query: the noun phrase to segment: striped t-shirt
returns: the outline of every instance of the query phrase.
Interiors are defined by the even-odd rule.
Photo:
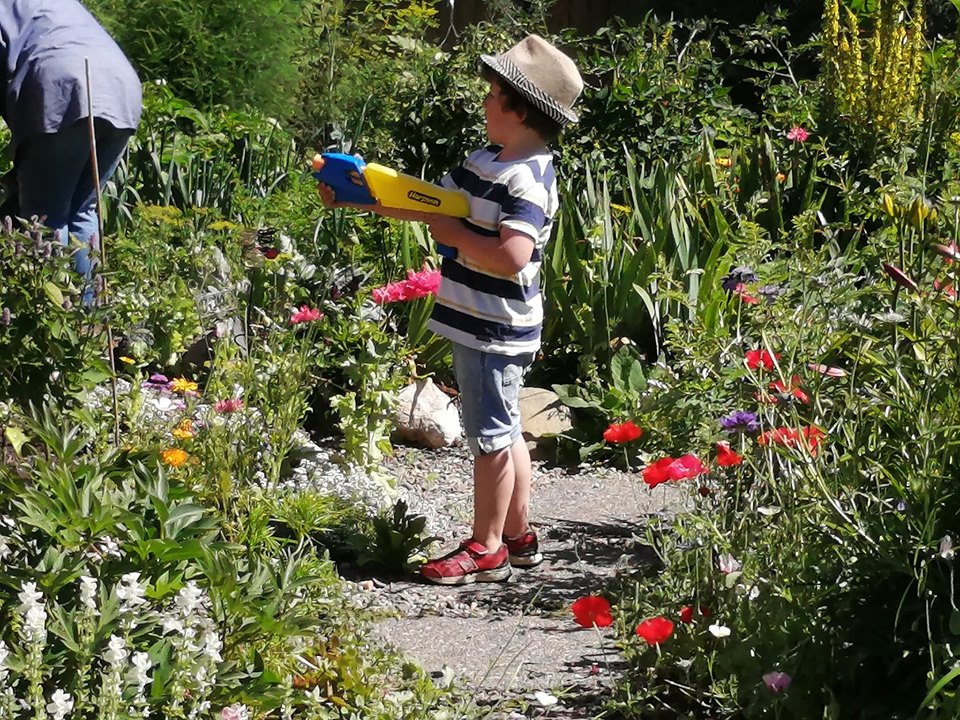
[[[498,238],[503,225],[529,236],[535,245],[530,261],[520,272],[509,276],[496,274],[479,266],[461,252],[456,259],[445,258],[441,266],[442,278],[429,326],[435,332],[455,342],[482,351],[508,355],[534,353],[540,348],[543,308],[539,277],[544,249],[549,239],[558,201],[552,155],[546,152],[519,160],[500,162],[498,157],[501,147],[493,145],[474,152],[440,182],[444,187],[465,192],[470,198],[471,216],[463,221],[472,232]]]

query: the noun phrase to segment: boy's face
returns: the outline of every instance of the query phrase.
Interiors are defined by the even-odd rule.
[[[489,141],[494,144],[505,145],[521,126],[523,118],[515,111],[503,109],[505,100],[500,85],[497,81],[490,81],[489,90],[483,102],[486,126],[486,131]]]

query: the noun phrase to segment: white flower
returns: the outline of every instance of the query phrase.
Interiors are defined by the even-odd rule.
[[[145,686],[151,680],[148,672],[153,665],[146,652],[134,652],[131,658],[131,668],[128,674],[128,680],[131,684],[136,685],[138,694],[142,694]]]
[[[222,643],[216,633],[209,631],[204,634],[203,641],[203,654],[215,663],[222,662],[222,658],[220,654],[222,647]]]
[[[221,720],[249,720],[249,711],[246,705],[239,703],[235,703],[235,704],[222,708],[220,715]]]
[[[205,599],[204,593],[194,581],[190,581],[178,592],[175,600],[175,604],[180,610],[185,617],[189,617],[197,610],[203,606]]]
[[[125,638],[112,634],[108,642],[108,650],[102,657],[112,666],[116,667],[125,661],[129,654],[126,648]]]
[[[718,563],[720,571],[725,574],[729,574],[740,571],[741,565],[731,554],[727,553],[728,554],[721,555],[718,559]]]
[[[37,589],[36,583],[32,582],[27,582],[22,585],[22,591],[17,595],[21,603],[21,610],[26,613],[32,607],[40,604],[43,596]]]
[[[940,540],[939,553],[942,558],[948,560],[953,560],[955,553],[953,546],[952,538],[950,535],[946,535]]]
[[[558,703],[558,698],[552,694],[542,691],[538,691],[534,693],[534,697],[541,706],[548,707]]]
[[[96,601],[96,597],[98,585],[96,578],[88,576],[80,576],[80,601],[85,607],[96,612],[97,608]]]
[[[139,582],[140,572],[125,573],[121,578],[121,583],[116,589],[117,598],[121,601],[120,613],[129,612],[146,603],[145,596],[145,587]]]
[[[183,634],[185,629],[183,621],[176,617],[168,615],[168,616],[163,617],[162,622],[163,633],[165,634],[172,633]]]
[[[46,639],[45,621],[46,623],[46,611],[42,605],[37,604],[29,607],[23,617],[23,624],[21,632],[22,637],[28,642],[43,644]]]
[[[730,628],[722,625],[716,624],[711,624],[708,628],[709,632],[716,638],[725,638],[730,636],[731,632]]]
[[[47,711],[54,720],[62,720],[73,708],[74,703],[72,697],[61,689],[56,689],[51,697],[50,702],[46,707]]]
[[[9,650],[3,640],[0,640],[0,685],[4,685],[8,674],[8,670],[6,664],[7,657],[9,656]]]
[[[12,554],[12,551],[6,537],[0,535],[0,562],[4,561],[8,557]]]

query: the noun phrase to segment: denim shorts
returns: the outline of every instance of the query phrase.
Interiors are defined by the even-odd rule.
[[[510,447],[521,436],[521,418],[519,404],[519,395],[523,382],[523,377],[533,360],[533,354],[511,356],[480,351],[453,342],[453,362],[460,393],[465,434],[471,453],[476,456],[492,453]]]

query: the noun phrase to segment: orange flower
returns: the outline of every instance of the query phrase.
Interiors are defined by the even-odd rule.
[[[161,451],[160,456],[162,461],[171,467],[178,468],[185,464],[189,458],[188,454],[180,448],[168,448]]]
[[[189,419],[184,419],[173,429],[172,433],[173,437],[178,440],[188,440],[193,438],[196,434],[192,421]]]

